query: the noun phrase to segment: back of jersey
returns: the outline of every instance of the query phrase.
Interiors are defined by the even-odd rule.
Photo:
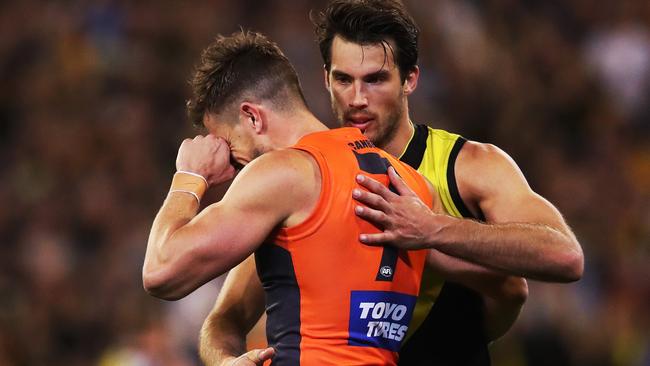
[[[426,182],[416,171],[375,147],[356,128],[342,128],[304,136],[293,148],[308,152],[319,165],[321,176],[321,193],[315,209],[305,221],[293,227],[280,229],[272,242],[263,244],[256,253],[258,272],[267,296],[267,337],[270,345],[277,350],[272,365],[394,365],[397,361],[397,353],[408,329],[419,288],[426,252],[422,251],[399,251],[391,247],[374,247],[361,244],[358,239],[360,233],[378,232],[377,228],[357,217],[353,211],[357,203],[352,198],[352,189],[360,187],[354,178],[360,173],[370,176],[388,185],[387,167],[393,166],[406,183],[429,205],[432,200]],[[288,199],[282,196],[269,199]]]

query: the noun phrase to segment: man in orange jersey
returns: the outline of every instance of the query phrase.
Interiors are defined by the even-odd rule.
[[[188,106],[192,120],[207,127],[211,134],[185,140],[180,147],[170,191],[152,225],[143,268],[143,286],[153,296],[172,300],[182,298],[208,281],[224,273],[255,252],[258,273],[265,288],[268,307],[267,336],[275,352],[274,365],[396,364],[398,351],[409,327],[428,251],[402,251],[389,247],[363,246],[358,239],[362,232],[379,232],[373,226],[355,215],[352,194],[366,178],[387,183],[390,175],[399,175],[414,194],[412,202],[429,210],[441,211],[440,201],[433,198],[435,190],[417,171],[376,147],[356,128],[327,129],[307,108],[294,70],[277,46],[260,34],[242,32],[229,37],[219,37],[205,50],[193,80],[193,97]],[[234,171],[230,158],[244,166],[222,200],[199,211],[201,196],[209,186],[232,178]],[[403,92],[409,94],[413,85],[407,82]]]
[[[439,248],[462,258],[468,258],[501,270],[502,276],[480,270],[472,273],[448,263],[438,263],[436,273],[425,276],[418,304],[423,304],[418,323],[412,322],[410,329],[419,329],[407,341],[401,353],[401,363],[408,365],[489,365],[487,343],[503,334],[513,323],[526,296],[526,284],[523,279],[506,275],[513,274],[548,281],[571,281],[580,277],[582,270],[582,254],[579,244],[556,209],[532,191],[512,160],[496,147],[465,140],[458,135],[413,124],[409,118],[407,96],[401,92],[402,83],[417,80],[417,27],[399,1],[362,0],[332,1],[316,24],[325,69],[325,78],[334,111],[343,125],[358,127],[377,145],[412,165],[432,181],[445,205],[445,216],[434,216],[409,208],[401,201],[410,199],[388,194],[377,188],[368,180],[363,184],[380,196],[363,193],[357,198],[371,208],[361,208],[360,216],[379,223],[387,229],[383,238],[400,237],[407,244],[419,236],[426,238],[433,222],[457,217],[454,224],[469,225],[485,234],[468,236],[459,230],[455,241],[465,243],[457,248]],[[200,345],[202,359],[208,365],[231,364],[234,357],[243,353],[245,335],[263,312],[261,288],[254,272],[254,259],[250,258],[230,273],[214,308],[203,326]],[[238,359],[237,365],[262,364],[269,349],[251,351]],[[489,242],[484,248],[492,248],[490,253],[477,253],[477,238]],[[384,61],[394,61],[398,69],[385,68]]]

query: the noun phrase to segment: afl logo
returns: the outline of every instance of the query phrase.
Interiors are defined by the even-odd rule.
[[[382,276],[387,277],[391,277],[393,272],[393,269],[389,266],[383,266],[380,268],[380,272]]]

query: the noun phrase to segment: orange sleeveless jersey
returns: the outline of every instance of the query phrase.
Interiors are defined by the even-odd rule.
[[[352,198],[352,189],[359,187],[354,177],[361,172],[388,185],[387,167],[392,166],[425,203],[431,204],[432,199],[425,181],[416,171],[383,151],[376,148],[355,128],[341,128],[334,130],[310,134],[302,138],[293,148],[308,152],[318,163],[322,179],[322,188],[318,202],[312,214],[302,223],[293,227],[281,229],[256,251],[257,270],[266,292],[267,336],[269,344],[277,350],[272,365],[396,365],[397,353],[407,332],[418,293],[425,259],[425,251],[398,251],[391,247],[374,247],[361,244],[358,239],[360,233],[379,232],[374,226],[358,218],[353,211],[357,203]],[[292,198],[288,197],[268,197],[279,200]]]

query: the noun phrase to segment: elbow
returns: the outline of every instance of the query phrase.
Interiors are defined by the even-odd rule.
[[[518,317],[529,295],[527,281],[521,277],[508,276],[503,278],[497,293],[490,296],[484,297],[485,313],[485,327],[484,331],[486,336],[489,341],[493,341],[501,337],[511,328]]]
[[[529,291],[526,279],[519,277],[508,277],[504,287],[504,297],[512,304],[520,307],[524,305],[528,298]]]
[[[566,282],[574,282],[579,280],[582,278],[584,271],[584,256],[581,250],[575,250],[570,253],[566,255],[564,262],[564,273]]]
[[[490,298],[503,306],[510,308],[520,308],[527,301],[529,292],[528,285],[526,279],[522,277],[510,276],[504,276],[499,281],[497,286],[490,293],[486,293]]]
[[[546,267],[551,271],[547,271],[546,275],[539,278],[543,281],[562,283],[569,283],[578,281],[582,278],[584,270],[584,257],[581,250],[572,250],[562,253],[557,253],[551,258],[548,259],[550,264],[552,260],[552,265]]]
[[[183,298],[187,294],[183,294],[178,287],[174,285],[172,277],[164,274],[162,271],[150,271],[145,268],[143,271],[143,287],[148,294],[154,297],[165,300],[174,301]]]

